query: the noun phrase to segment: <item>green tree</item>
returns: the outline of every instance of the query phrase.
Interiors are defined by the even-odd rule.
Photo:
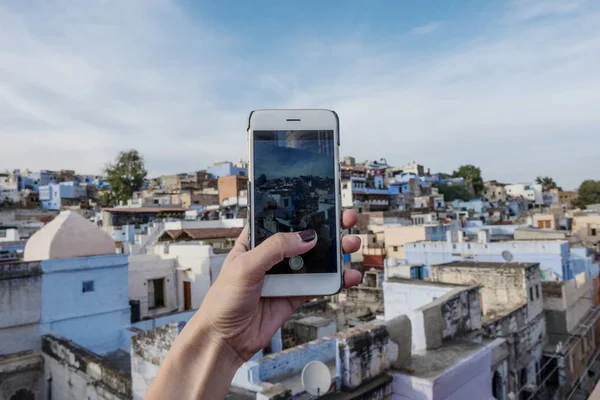
[[[121,151],[116,159],[114,164],[108,164],[105,168],[106,179],[110,185],[110,196],[103,199],[113,205],[121,201],[125,202],[132,198],[133,193],[140,190],[144,184],[147,173],[144,163],[143,157],[139,154],[137,150]]]
[[[456,200],[460,200],[467,201],[472,198],[472,194],[468,187],[464,185],[455,184],[451,185],[445,184],[439,184],[437,187],[440,194],[444,194],[444,201],[450,202]]]
[[[466,182],[470,184],[474,191],[476,195],[480,195],[483,192],[484,186],[480,168],[473,165],[462,165],[457,170],[453,172],[453,177],[457,178],[462,177]]]
[[[584,208],[588,205],[592,204],[596,204],[600,203],[600,181],[590,180],[585,180],[580,186],[578,190],[578,197],[575,203],[574,203],[577,207]]]
[[[553,178],[547,176],[545,177],[538,176],[535,181],[537,182],[535,183],[542,185],[543,191],[548,191],[551,189],[557,189],[558,187],[556,183],[553,179]]]

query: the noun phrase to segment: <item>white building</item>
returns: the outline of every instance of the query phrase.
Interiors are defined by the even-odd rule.
[[[508,197],[517,198],[523,198],[529,201],[540,205],[544,204],[543,191],[542,185],[538,184],[511,184],[505,186],[504,189]]]
[[[0,204],[5,203],[3,202],[19,203],[20,198],[19,195],[18,185],[10,173],[0,173]]]
[[[491,240],[489,231],[481,229],[477,240],[466,240],[463,230],[448,232],[446,241],[427,241],[407,243],[404,248],[406,262],[412,264],[422,264],[429,267],[433,265],[457,261],[501,262],[505,261],[505,257],[510,257],[513,262],[533,262],[540,263],[543,279],[549,280],[564,279],[569,279],[579,272],[569,263],[570,255],[569,241],[565,240]]]

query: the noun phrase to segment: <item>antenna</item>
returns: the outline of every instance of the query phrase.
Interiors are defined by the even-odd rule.
[[[318,396],[326,394],[328,392],[331,385],[331,375],[328,366],[320,361],[311,361],[304,366],[301,376],[302,384],[305,390],[311,395]]]
[[[509,263],[512,262],[513,258],[514,258],[512,253],[510,251],[506,250],[505,250],[503,251],[502,251],[501,255],[504,260]]]

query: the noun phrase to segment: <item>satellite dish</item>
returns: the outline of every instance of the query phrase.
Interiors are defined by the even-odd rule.
[[[501,253],[502,258],[507,262],[511,262],[513,260],[513,256],[511,252],[507,250],[506,250]]]
[[[331,385],[331,375],[328,366],[320,361],[311,361],[304,366],[301,376],[302,384],[305,390],[311,395],[318,396],[326,394],[328,392]]]

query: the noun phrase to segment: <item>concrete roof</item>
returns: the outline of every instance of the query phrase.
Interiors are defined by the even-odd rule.
[[[63,211],[53,220],[37,232],[27,241],[24,251],[24,261],[36,261],[52,259],[63,259],[111,254],[116,254],[114,241],[107,233],[74,211]]]
[[[430,267],[435,268],[453,267],[476,268],[515,268],[522,269],[527,268],[534,267],[539,265],[539,263],[533,263],[511,262],[488,262],[466,261],[453,261],[448,263],[433,265]]]
[[[433,350],[429,350],[419,353],[413,353],[410,364],[403,368],[397,371],[413,376],[426,379],[434,379],[445,374],[459,364],[473,357],[478,353],[486,349],[489,343],[480,343],[455,340],[446,342],[441,348]]]

